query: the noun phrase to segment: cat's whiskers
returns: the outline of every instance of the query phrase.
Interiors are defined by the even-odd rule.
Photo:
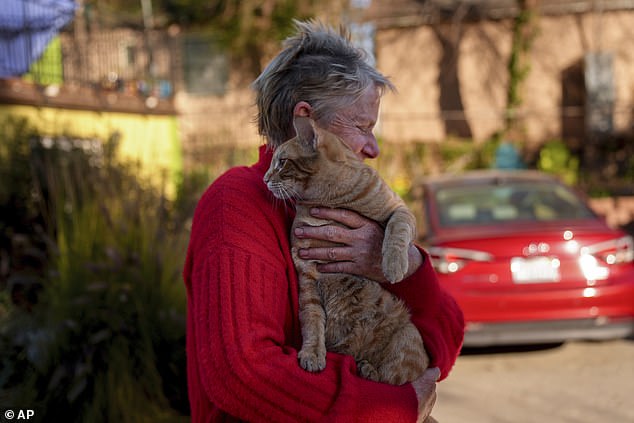
[[[297,193],[291,188],[280,183],[280,187],[284,200],[293,200],[293,199],[297,198]]]
[[[269,188],[276,193],[276,196],[280,199],[284,201],[295,200],[301,200],[301,197],[297,191],[291,187],[289,187],[284,184],[279,182],[273,184]]]
[[[285,201],[279,198],[271,192],[272,205],[273,205],[274,210],[277,210],[284,206],[285,202]]]

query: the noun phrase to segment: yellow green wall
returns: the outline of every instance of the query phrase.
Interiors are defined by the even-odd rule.
[[[55,84],[63,84],[62,47],[60,37],[56,36],[50,41],[43,53],[37,61],[31,64],[29,71],[26,75],[23,76],[23,79],[44,85]]]
[[[168,190],[172,194],[178,178],[182,171],[182,161],[181,146],[178,134],[178,122],[176,116],[71,110],[58,108],[8,105],[0,105],[0,118],[14,116],[27,118],[42,135],[67,135],[85,138],[97,138],[105,140],[117,131],[120,135],[119,150],[122,158],[140,162],[145,175],[160,183],[167,176]]]

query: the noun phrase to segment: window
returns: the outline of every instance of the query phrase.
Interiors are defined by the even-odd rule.
[[[587,218],[593,215],[586,205],[578,199],[576,195],[564,186],[541,183],[523,183],[519,182],[499,185],[471,185],[441,188],[437,191],[436,196],[441,226],[478,225],[512,223],[523,221],[533,222],[538,221],[553,221],[557,220]]]
[[[190,94],[209,95],[222,95],[226,92],[228,77],[228,60],[226,55],[218,46],[212,37],[196,35],[189,35],[183,39],[184,65],[184,76],[186,89]]]

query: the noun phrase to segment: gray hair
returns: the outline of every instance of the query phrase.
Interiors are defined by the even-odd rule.
[[[374,85],[382,96],[386,89],[395,90],[394,85],[367,62],[367,53],[352,44],[349,32],[341,26],[339,33],[317,21],[295,22],[296,34],[286,39],[283,45],[283,49],[268,65],[252,85],[256,93],[256,103],[258,110],[257,121],[259,133],[267,138],[268,145],[274,148],[295,135],[293,124],[293,109],[298,102],[304,101],[311,105],[313,113],[312,117],[322,127],[329,126],[338,111],[354,104],[367,88]]]

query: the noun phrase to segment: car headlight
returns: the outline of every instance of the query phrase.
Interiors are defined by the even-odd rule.
[[[450,273],[454,273],[462,269],[468,262],[473,261],[485,262],[492,261],[493,257],[490,253],[475,250],[455,248],[445,247],[430,247],[428,250],[432,260],[432,264],[436,271],[446,274]]]

